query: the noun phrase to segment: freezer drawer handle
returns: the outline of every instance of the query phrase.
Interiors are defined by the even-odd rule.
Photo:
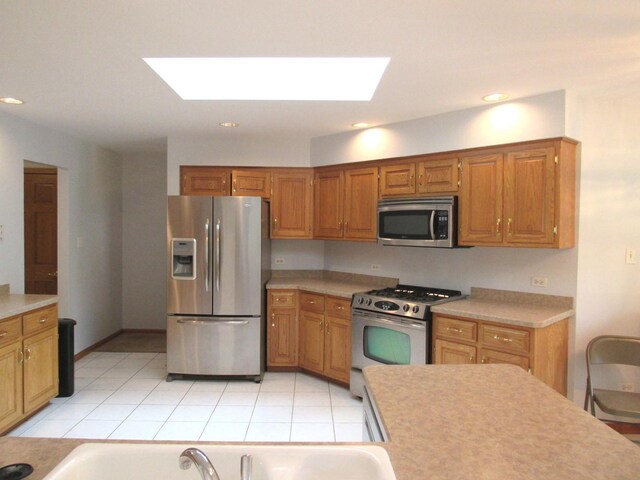
[[[204,320],[196,319],[190,320],[181,319],[177,320],[177,324],[203,324],[210,323],[217,324],[240,325],[245,325],[250,322],[247,320]]]

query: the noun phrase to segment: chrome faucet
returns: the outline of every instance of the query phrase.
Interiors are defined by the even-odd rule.
[[[214,467],[206,455],[200,450],[196,448],[188,448],[182,452],[179,458],[179,465],[181,469],[186,470],[190,468],[192,464],[195,464],[203,480],[220,480],[220,479]]]

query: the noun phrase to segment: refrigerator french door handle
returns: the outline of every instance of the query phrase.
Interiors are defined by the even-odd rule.
[[[204,254],[205,258],[205,289],[208,293],[209,290],[210,278],[210,248],[209,244],[210,232],[210,222],[207,217],[205,224],[205,250]]]
[[[436,211],[435,209],[433,210],[431,210],[430,221],[429,225],[430,231],[431,239],[435,241],[436,237],[434,229],[434,223]]]
[[[177,322],[179,324],[204,324],[209,323],[218,324],[241,325],[245,325],[249,323],[249,320],[211,320],[191,319],[187,320],[183,319],[179,319]]]
[[[215,263],[215,268],[216,272],[215,273],[216,291],[220,292],[220,274],[221,244],[221,223],[220,219],[217,219],[216,224],[216,233],[215,240],[216,244]]]

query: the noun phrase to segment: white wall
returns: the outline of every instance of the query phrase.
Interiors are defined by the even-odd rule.
[[[640,249],[640,137],[638,133],[640,124],[640,98],[639,81],[629,81],[567,92],[567,134],[582,141],[582,159],[580,183],[581,194],[579,224],[577,303],[574,362],[576,366],[575,399],[583,398],[586,375],[584,354],[588,341],[595,336],[606,334],[640,336],[640,264],[625,265],[625,248]],[[611,387],[620,388],[620,379],[613,379]],[[635,391],[640,391],[640,379],[635,377]]]
[[[5,235],[0,244],[0,284],[9,283],[13,293],[24,293],[23,161],[28,160],[59,167],[59,270],[60,316],[72,318],[78,321],[75,332],[75,349],[80,351],[120,329],[122,276],[121,271],[121,161],[118,155],[59,132],[39,126],[0,111],[0,224],[4,225]],[[77,238],[81,238],[81,248],[77,247]]]
[[[166,321],[166,167],[166,153],[145,154],[125,155],[122,168],[123,229],[122,276],[123,280],[122,305],[122,329],[166,329]]]

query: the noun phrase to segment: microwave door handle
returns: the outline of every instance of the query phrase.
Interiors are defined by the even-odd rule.
[[[431,238],[431,240],[435,240],[435,233],[434,226],[436,210],[431,210],[430,220],[429,225],[429,230]]]

